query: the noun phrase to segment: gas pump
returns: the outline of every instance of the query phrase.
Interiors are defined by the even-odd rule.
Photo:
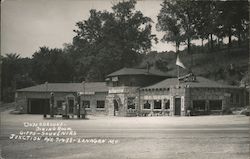
[[[79,92],[77,94],[77,117],[80,118],[81,108],[80,104],[81,100],[81,96]]]
[[[68,110],[68,107],[66,102],[63,102],[62,105],[62,117],[68,119],[68,112],[67,114]]]
[[[86,112],[85,109],[85,104],[83,101],[82,107],[80,103],[81,103],[81,95],[82,93],[81,92],[77,92],[77,116],[80,120],[80,118],[85,119]]]
[[[48,107],[44,106],[44,112],[43,117],[46,118],[47,116],[47,109],[46,108]]]
[[[44,106],[44,112],[43,117],[46,118],[47,116],[47,106]],[[46,90],[46,94],[48,91],[48,82],[45,82]]]
[[[81,109],[80,110],[81,118],[84,119],[85,119],[86,115],[85,104],[83,104]]]
[[[52,117],[53,119],[54,115],[54,94],[52,91],[50,94],[50,117]]]

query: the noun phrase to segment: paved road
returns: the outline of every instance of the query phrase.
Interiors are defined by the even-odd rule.
[[[245,159],[249,158],[249,118],[242,116],[215,116],[193,117],[189,118],[185,117],[180,118],[168,117],[136,118],[120,118],[92,117],[88,120],[43,120],[41,116],[23,115],[18,116],[16,115],[3,114],[5,118],[2,123],[3,130],[1,133],[2,156],[5,158],[54,158],[58,159],[69,158],[85,158],[89,159],[100,158],[120,158],[129,159],[160,158],[164,159],[169,158],[199,158]],[[39,141],[10,140],[9,135],[13,133],[17,134],[22,130],[33,130],[37,127],[32,127],[24,128],[23,122],[35,123],[40,122],[58,123],[63,122],[65,127],[69,127],[77,133],[73,138],[88,139],[106,139],[107,142],[113,139],[119,142],[114,144],[106,142],[101,144],[95,143],[63,143]],[[71,136],[60,136],[63,138],[67,138]]]

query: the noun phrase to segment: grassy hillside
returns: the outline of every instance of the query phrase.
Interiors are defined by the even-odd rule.
[[[247,47],[241,48],[232,48],[229,53],[226,49],[220,51],[216,51],[208,53],[197,53],[193,54],[193,65],[191,69],[194,74],[206,77],[210,79],[235,85],[239,85],[240,80],[246,76],[248,67],[248,59],[249,55]],[[170,52],[158,53],[154,52],[146,55],[143,59],[139,66],[140,67],[145,67],[148,61],[151,65],[151,69],[159,69],[169,74],[174,77],[178,76],[177,75],[177,66],[175,65],[176,59],[176,55],[174,52]],[[186,54],[186,51],[182,51],[180,54],[180,59],[188,69],[191,65],[191,55]],[[180,68],[180,75],[188,74],[188,70]]]

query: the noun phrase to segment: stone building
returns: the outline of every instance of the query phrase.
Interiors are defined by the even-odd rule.
[[[62,111],[62,106],[64,102],[68,104],[69,108],[69,113],[73,113],[77,100],[77,93],[80,93],[80,101],[81,99],[80,105],[82,106],[84,104],[88,114],[105,114],[107,115],[106,98],[108,92],[108,88],[104,82],[88,82],[84,83],[47,83],[35,86],[17,90],[16,95],[16,102],[19,110],[24,113],[37,114],[42,114],[46,110],[47,114],[50,110],[50,106],[49,101],[52,92],[54,95],[54,105],[56,110],[55,114],[60,114],[60,111]]]
[[[16,95],[16,99],[17,105],[22,112],[26,113],[43,114],[44,110],[50,110],[49,103],[50,93],[54,92],[54,104],[59,115],[63,102],[67,103],[71,111],[73,111],[76,104],[76,99],[77,93],[80,94],[81,106],[85,105],[87,114],[100,114],[112,116],[151,116],[174,115],[183,116],[189,114],[189,112],[193,115],[220,114],[225,110],[234,107],[241,107],[249,104],[248,98],[246,96],[246,90],[243,88],[223,84],[201,77],[197,77],[191,74],[180,78],[172,78],[166,74],[158,71],[143,69],[124,68],[108,75],[105,82],[67,83],[49,83],[17,90]]]
[[[244,96],[244,89],[237,87],[218,83],[207,79],[202,77],[193,77],[196,79],[186,80],[179,80],[176,78],[170,78],[150,86],[144,87],[140,89],[140,97],[141,103],[140,108],[142,114],[173,115],[186,115],[189,109],[193,115],[220,114],[221,114],[223,110],[233,107],[240,107],[246,105],[245,101],[247,101]]]
[[[109,111],[109,115],[120,116],[135,116],[140,114],[139,108],[140,102],[140,88],[143,87],[156,83],[165,79],[169,77],[168,75],[159,71],[155,71],[144,69],[123,68],[123,69],[117,71],[108,75],[107,74],[106,82],[109,89],[108,96],[107,96]]]

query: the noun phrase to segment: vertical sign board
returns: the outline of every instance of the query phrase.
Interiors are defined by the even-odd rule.
[[[181,111],[184,111],[185,110],[185,106],[184,101],[185,103],[184,98],[184,96],[182,96],[181,99]]]

